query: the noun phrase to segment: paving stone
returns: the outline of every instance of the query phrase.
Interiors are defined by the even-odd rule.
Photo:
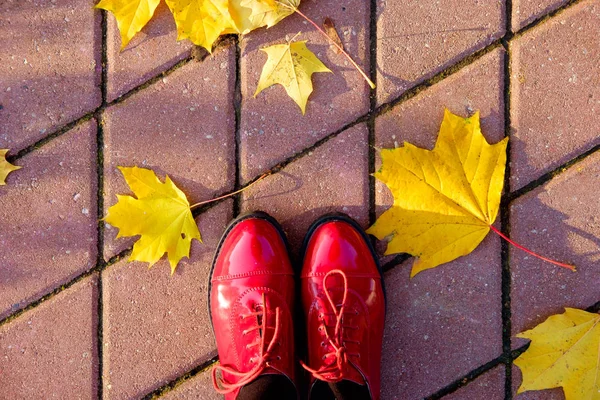
[[[377,97],[379,103],[388,102],[415,85],[472,53],[484,47],[504,34],[504,1],[456,0],[441,1],[437,0],[411,1],[397,0],[377,0],[377,7],[377,64]]]
[[[191,203],[202,201],[232,189],[235,173],[234,149],[235,143],[234,135],[235,115],[233,108],[232,89],[235,72],[234,52],[229,47],[215,52],[213,56],[200,63],[191,62],[177,70],[161,81],[149,87],[107,110],[105,114],[105,211],[117,201],[116,194],[131,194],[117,166],[137,166],[153,169],[162,180],[167,173],[183,191]],[[133,244],[134,238],[115,239],[118,230],[107,224],[104,254],[107,259]]]
[[[489,235],[471,254],[439,267],[419,274],[414,279],[409,279],[410,261],[400,265],[385,274],[385,282],[388,295],[386,326],[383,343],[382,372],[382,399],[415,399],[430,395],[483,364],[499,356],[502,352],[501,290],[500,241],[496,235]]]
[[[568,0],[514,0],[512,3],[512,30],[515,32],[537,19],[560,7],[568,2]]]
[[[144,263],[122,261],[103,272],[104,337],[103,379],[105,399],[139,398],[212,358],[216,353],[207,305],[208,278],[213,255],[220,238],[232,216],[232,200],[227,200],[197,218],[204,243],[194,241],[191,250],[191,259],[181,261],[174,275],[170,276],[170,268],[165,258],[149,270]]]
[[[343,55],[334,53],[329,47],[329,42],[310,25],[298,15],[292,15],[279,24],[267,30],[257,30],[246,36],[242,42],[241,79],[242,101],[240,135],[241,179],[245,182],[342,127],[368,111],[369,103],[369,86]],[[277,43],[285,43],[286,37],[292,38],[297,32],[302,32],[296,40],[309,40],[307,47],[316,54],[334,73],[317,73],[313,75],[314,92],[311,94],[304,117],[294,101],[289,98],[280,84],[265,90],[253,98],[261,72],[268,55],[259,49]],[[325,17],[330,17],[334,22],[345,48],[357,63],[368,73],[369,1],[345,0],[327,2],[312,0],[302,0],[301,11],[320,24]]]
[[[511,291],[512,323],[513,334],[533,328],[551,315],[562,313],[565,307],[585,309],[599,301],[600,273],[600,259],[597,254],[600,241],[600,207],[596,192],[589,188],[600,188],[600,153],[596,153],[575,165],[543,186],[517,199],[511,206],[511,238],[522,245],[546,257],[573,264],[578,268],[576,273],[537,259],[518,249],[511,249],[510,255],[512,279]],[[517,347],[527,342],[523,339],[513,338],[513,346]]]
[[[92,9],[96,0],[57,0],[50,3],[37,0],[9,0],[0,3],[0,36],[3,42],[0,54],[0,128],[0,148],[9,148],[15,151],[32,144],[49,134],[61,125],[76,119],[100,105],[101,95],[99,87],[100,71],[100,14]]]
[[[95,399],[98,391],[97,324],[97,275],[93,274],[28,312],[0,327],[0,387],[2,391],[1,398],[14,400],[45,399]]]
[[[327,213],[337,211],[346,213],[366,228],[368,221],[368,197],[367,130],[365,125],[361,124],[342,133],[308,154],[290,164],[277,174],[270,176],[243,192],[242,210],[247,211],[262,210],[273,216],[281,223],[287,234],[293,250],[298,251],[309,225],[319,217]]]
[[[96,155],[95,120],[84,123],[14,163],[24,168],[9,174],[6,186],[0,187],[0,278],[0,319],[21,308],[77,276],[95,265],[97,249]]]
[[[473,381],[462,387],[449,395],[444,397],[444,400],[460,400],[475,399],[498,400],[503,400],[505,397],[505,370],[504,366],[498,366],[487,372]]]
[[[411,99],[397,106],[387,113],[377,118],[375,128],[376,132],[375,143],[376,148],[392,148],[400,146],[406,141],[423,148],[432,149],[437,138],[445,107],[451,111],[460,115],[469,116],[479,109],[481,121],[482,130],[488,141],[495,143],[504,138],[503,59],[506,53],[502,50],[495,50],[485,56]],[[382,182],[376,181],[376,210],[378,217],[393,204],[393,198],[390,192]],[[377,250],[381,255],[385,250],[385,242],[378,242]],[[377,153],[376,158],[376,168],[381,167],[381,160]],[[383,259],[387,261],[394,257],[388,256]]]
[[[517,189],[569,160],[600,142],[600,77],[597,67],[600,63],[600,41],[596,38],[600,21],[600,1],[583,1],[553,19],[530,31],[511,44],[512,63],[511,96],[511,107],[513,130],[511,149],[512,166],[511,189]]]
[[[562,388],[557,388],[538,391],[528,391],[517,395],[517,391],[522,381],[522,376],[521,372],[519,368],[513,365],[512,372],[512,388],[513,398],[516,400],[564,400],[565,396]]]
[[[121,39],[116,20],[112,14],[108,15],[107,45],[108,69],[107,92],[108,102],[112,100],[172,66],[189,55],[189,51],[193,46],[190,41],[177,41],[177,31],[174,19],[166,3],[161,2],[157,8],[153,17],[144,28],[130,42],[126,48],[121,51]]]
[[[173,390],[161,397],[165,400],[194,400],[198,399],[209,400],[222,400],[224,396],[214,391],[211,376],[211,369],[209,369],[200,373],[194,377],[188,380]]]

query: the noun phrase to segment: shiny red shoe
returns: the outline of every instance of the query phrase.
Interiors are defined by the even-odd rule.
[[[224,394],[226,400],[236,399],[242,387],[252,382],[260,376],[267,374],[280,374],[286,377],[296,386],[295,348],[292,312],[294,308],[295,285],[294,274],[289,259],[285,235],[278,223],[267,214],[258,212],[239,217],[230,224],[220,241],[212,264],[209,289],[209,308],[218,351],[220,364],[213,369],[213,384],[218,392]]]
[[[311,375],[309,394],[310,399],[323,398],[323,383],[338,383],[344,380],[367,386],[371,399],[378,400],[380,391],[380,364],[385,315],[385,296],[382,271],[370,241],[360,226],[348,216],[335,214],[322,217],[311,226],[304,242],[301,284],[302,305],[306,319],[308,354],[308,365],[301,363]]]

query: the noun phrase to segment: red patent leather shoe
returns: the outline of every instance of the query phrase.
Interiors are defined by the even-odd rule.
[[[253,213],[239,217],[231,223],[222,237],[216,252],[211,271],[209,291],[209,308],[218,350],[220,364],[213,369],[213,384],[218,392],[224,394],[227,400],[236,399],[242,387],[250,383],[260,376],[267,374],[280,374],[288,378],[296,387],[295,347],[292,313],[294,309],[295,284],[294,273],[289,260],[285,235],[277,222],[265,213]]]
[[[367,386],[371,399],[379,400],[380,384],[380,364],[385,315],[385,298],[382,272],[373,248],[362,228],[353,220],[344,215],[329,215],[321,218],[314,223],[307,234],[304,244],[301,284],[302,304],[306,319],[308,350],[308,365],[302,363],[305,369],[311,373],[309,399],[321,397],[316,387],[319,382],[336,383],[344,380]]]

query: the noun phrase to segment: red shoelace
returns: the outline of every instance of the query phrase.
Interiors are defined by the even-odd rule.
[[[212,379],[215,390],[221,394],[227,394],[253,381],[267,368],[272,368],[278,370],[269,362],[273,357],[273,351],[276,346],[280,345],[279,339],[280,335],[280,307],[275,307],[275,326],[267,326],[268,315],[272,314],[268,305],[264,292],[262,295],[262,304],[258,304],[255,308],[255,311],[244,315],[240,315],[241,319],[256,317],[257,321],[262,320],[257,325],[242,332],[243,337],[253,331],[259,330],[261,338],[257,341],[246,345],[246,348],[249,349],[255,346],[259,346],[259,353],[257,359],[251,358],[249,362],[257,364],[250,370],[245,372],[238,371],[232,367],[217,365],[212,369]],[[225,382],[223,373],[229,374],[240,379],[233,383]],[[273,335],[268,344],[266,343],[267,329],[274,329]],[[221,378],[216,375],[220,370]],[[274,357],[279,360],[280,356]]]
[[[355,326],[343,324],[343,315],[350,313],[356,315],[359,313],[354,310],[346,310],[347,304],[348,289],[347,278],[344,272],[340,270],[332,270],[325,275],[323,282],[323,288],[330,307],[333,312],[322,312],[319,316],[322,322],[318,329],[325,332],[327,342],[333,348],[332,352],[327,353],[323,356],[323,360],[330,360],[324,365],[318,369],[311,368],[301,361],[301,365],[317,379],[328,382],[338,382],[344,378],[344,371],[348,362],[348,357],[360,357],[360,354],[347,352],[345,345],[348,343],[354,343],[360,345],[358,341],[343,337],[346,330],[358,329]],[[343,281],[343,295],[342,302],[337,307],[329,293],[328,280],[332,275],[340,275]],[[335,320],[335,326],[326,325],[325,315],[333,315]],[[334,327],[333,335],[330,335],[328,327]]]

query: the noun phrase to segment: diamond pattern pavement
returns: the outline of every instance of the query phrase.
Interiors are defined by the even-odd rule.
[[[65,399],[220,399],[211,387],[210,367],[218,361],[206,306],[207,277],[214,248],[228,221],[241,212],[260,208],[280,219],[295,253],[310,222],[324,212],[341,211],[353,216],[365,228],[392,203],[386,188],[369,176],[380,165],[376,148],[400,146],[404,141],[431,148],[445,107],[464,116],[480,110],[484,134],[491,143],[510,135],[509,173],[497,226],[521,243],[548,256],[577,264],[577,274],[534,260],[490,235],[472,254],[409,280],[410,258],[384,255],[379,243],[389,299],[384,345],[382,399],[562,399],[561,389],[516,395],[521,376],[511,360],[528,346],[513,336],[568,306],[600,311],[600,220],[595,188],[600,187],[600,46],[596,36],[600,26],[600,0],[412,1],[398,0],[304,0],[300,9],[318,21],[326,16],[334,20],[346,49],[379,85],[374,91],[301,17],[293,15],[274,27],[241,37],[227,36],[208,57],[188,42],[176,42],[176,29],[165,5],[123,52],[113,16],[92,8],[94,2],[73,0],[1,2],[0,32],[5,39],[0,57],[0,148],[10,148],[9,161],[24,168],[10,175],[0,190],[0,399],[60,398]],[[190,259],[182,262],[173,277],[165,259],[150,269],[127,260],[133,240],[116,238],[116,231],[101,220],[119,193],[128,193],[115,166],[146,166],[172,178],[195,203],[247,186],[268,170],[273,174],[243,193],[201,209],[195,214],[205,243],[193,243]],[[298,33],[335,73],[314,75],[314,88],[305,117],[279,86],[252,97],[266,55],[259,49]]]

